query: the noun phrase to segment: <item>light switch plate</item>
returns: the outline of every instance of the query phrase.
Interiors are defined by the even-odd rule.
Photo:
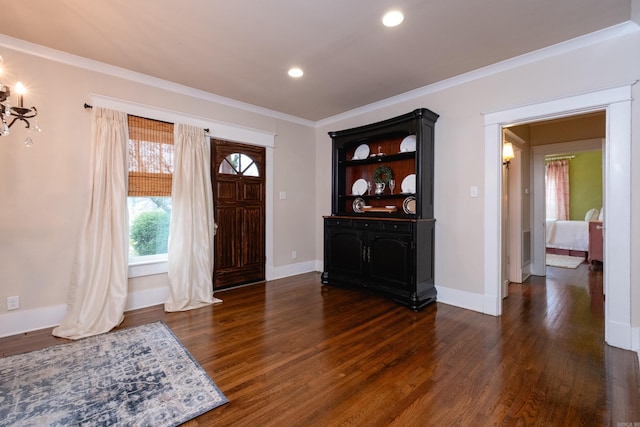
[[[19,309],[20,305],[19,298],[19,296],[12,296],[7,298],[7,310],[14,310]]]

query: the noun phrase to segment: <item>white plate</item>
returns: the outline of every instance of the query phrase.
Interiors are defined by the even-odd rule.
[[[403,180],[401,185],[401,189],[402,193],[406,193],[413,194],[415,193],[416,183],[416,176],[415,174],[411,174],[406,176]]]
[[[365,194],[368,188],[366,180],[361,178],[355,181],[352,187],[352,195],[356,195],[360,196]]]
[[[404,138],[400,145],[400,152],[414,152],[416,149],[416,136],[414,135],[408,135],[408,136]]]
[[[369,151],[369,146],[366,144],[360,144],[356,149],[353,156],[352,160],[363,160],[368,158],[370,150]]]

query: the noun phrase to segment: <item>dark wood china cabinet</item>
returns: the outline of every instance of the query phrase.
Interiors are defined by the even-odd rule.
[[[437,293],[434,284],[434,263],[435,221],[433,213],[434,126],[439,116],[430,110],[423,108],[391,119],[351,129],[329,132],[332,139],[332,215],[324,217],[324,269],[322,276],[322,284],[370,289],[389,296],[398,303],[417,311],[435,301]]]

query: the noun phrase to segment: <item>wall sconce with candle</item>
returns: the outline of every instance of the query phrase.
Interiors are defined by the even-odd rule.
[[[502,153],[503,165],[505,165],[508,169],[511,160],[515,157],[514,151],[513,148],[512,143],[506,142],[508,143],[503,144],[503,149]]]
[[[24,122],[29,134],[31,129],[37,132],[41,132],[41,129],[37,123],[37,119],[32,128],[31,127],[28,119],[36,117],[38,113],[35,106],[28,108],[24,106],[24,96],[26,89],[21,82],[17,82],[14,88],[17,95],[17,100],[16,105],[12,106],[10,104],[11,89],[0,81],[0,136],[10,134],[9,128],[18,120]],[[24,142],[26,146],[30,146],[34,143],[28,134]],[[0,66],[3,59],[0,55]],[[2,73],[2,68],[0,67],[0,76]]]

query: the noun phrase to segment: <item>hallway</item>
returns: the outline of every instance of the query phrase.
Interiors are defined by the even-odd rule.
[[[601,344],[604,340],[604,320],[603,273],[592,269],[586,263],[575,269],[546,267],[547,277],[531,276],[522,284],[509,284],[509,296],[504,306],[503,322],[520,322],[522,328],[527,328],[538,338],[522,349],[523,353],[535,355],[534,370],[524,369],[529,381],[544,383],[547,392],[559,393],[552,400],[565,398],[559,392],[564,389],[572,389],[571,400],[566,402],[567,408],[592,408],[606,403],[608,412],[603,420],[605,424],[615,426],[619,423],[640,422],[640,403],[637,399],[639,388],[637,373],[638,362],[636,353]],[[594,421],[585,419],[583,425],[593,425]],[[598,384],[607,385],[599,388]]]

